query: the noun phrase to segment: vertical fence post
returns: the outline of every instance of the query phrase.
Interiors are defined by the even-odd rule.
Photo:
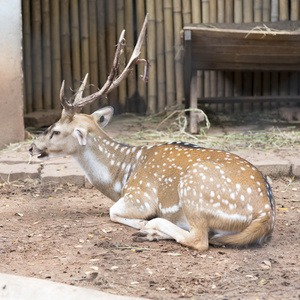
[[[165,28],[164,26],[165,32],[165,44],[166,78],[166,92],[167,104],[168,108],[172,107],[175,103],[175,78],[174,73],[175,75],[174,64],[174,47],[173,24],[173,13],[172,0],[163,0],[164,4],[164,12]]]
[[[28,112],[26,113],[32,112],[33,108],[32,99],[32,73],[31,46],[31,27],[30,23],[31,19],[30,6],[30,0],[23,0],[22,2],[23,24],[23,30],[24,64],[24,79],[25,83],[24,87],[25,93],[25,100],[24,107],[25,113]]]
[[[156,72],[157,74],[156,67],[156,40],[155,35],[156,37],[155,14],[155,2],[151,0],[146,0],[146,7],[149,14],[148,19],[148,39],[147,46],[148,58],[150,61],[149,79],[148,86],[148,102],[147,113],[152,114],[156,112],[156,99],[157,95],[156,93],[157,89]]]
[[[42,23],[41,16],[41,5],[39,0],[33,0],[32,3],[32,54],[34,59],[32,64],[33,66],[32,72],[33,78],[32,76],[33,90],[33,108],[36,112],[43,109],[43,85],[42,81],[43,77],[42,72],[42,58],[41,43],[42,45],[41,36],[41,28]]]
[[[50,5],[51,3],[51,35],[52,69],[53,78],[52,83],[52,89],[53,101],[52,106],[53,104],[54,109],[60,109],[61,107],[59,98],[60,88],[62,80],[61,73],[61,52],[60,29],[60,13],[59,0],[51,0]]]
[[[155,3],[156,25],[156,32],[158,32],[161,34],[156,34],[156,46],[157,68],[157,88],[158,108],[158,112],[164,112],[166,105],[166,73],[165,67],[164,44],[164,30],[163,7],[163,2],[160,0],[156,0]]]
[[[138,104],[137,102],[138,108],[138,112],[141,113],[145,112],[147,108],[147,96],[146,92],[147,88],[147,84],[140,78],[143,76],[144,70],[144,65],[142,64],[138,64],[137,69],[137,88]],[[141,30],[144,20],[146,14],[144,1],[136,1],[137,21],[137,30]],[[146,38],[141,48],[141,52],[140,56],[143,58],[146,58]]]

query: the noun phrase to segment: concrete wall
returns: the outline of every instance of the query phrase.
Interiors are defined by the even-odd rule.
[[[23,81],[22,58],[22,28],[21,5],[21,0],[1,0],[0,3],[0,59],[0,149],[11,142],[16,142],[24,139],[23,103]]]

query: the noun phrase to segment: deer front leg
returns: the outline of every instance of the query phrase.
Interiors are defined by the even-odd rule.
[[[151,208],[150,204],[141,203],[141,201],[127,197],[121,197],[110,209],[110,217],[111,221],[116,222],[138,229],[142,229],[147,223],[149,219],[155,215],[155,208]]]
[[[134,240],[141,241],[148,240],[150,241],[162,239],[173,239],[173,238],[159,231],[149,227],[147,234],[147,239],[144,234],[146,226],[150,219],[156,215],[155,208],[157,203],[149,202],[142,202],[136,199],[131,198],[127,196],[124,196],[117,201],[110,209],[110,215],[111,221],[120,223],[140,230],[137,234],[133,234],[139,237]]]

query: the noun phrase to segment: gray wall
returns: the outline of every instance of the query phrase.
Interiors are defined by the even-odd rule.
[[[22,58],[22,28],[21,5],[21,0],[1,0],[0,3],[0,59],[0,133],[0,149],[11,142],[17,142],[24,139],[23,103],[23,81]]]

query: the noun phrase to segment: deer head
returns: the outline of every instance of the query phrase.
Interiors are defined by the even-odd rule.
[[[132,55],[128,63],[121,74],[117,76],[120,55],[125,44],[125,30],[122,31],[117,46],[111,70],[107,80],[101,89],[94,93],[83,98],[82,95],[86,85],[88,75],[87,73],[80,87],[74,95],[68,100],[64,95],[65,84],[63,80],[60,92],[60,99],[63,109],[61,117],[59,121],[51,126],[39,136],[35,142],[31,145],[29,150],[31,154],[39,154],[38,158],[43,159],[60,156],[76,154],[76,151],[80,151],[80,146],[85,146],[87,142],[87,136],[90,131],[99,131],[109,122],[113,114],[113,107],[108,107],[102,108],[91,115],[81,114],[80,112],[83,107],[92,103],[104,96],[120,85],[120,84],[129,74],[134,65],[144,61],[145,65],[145,73],[143,77],[146,81],[148,68],[148,61],[144,59],[139,59],[140,51],[146,31],[148,16],[146,15],[145,20]]]

